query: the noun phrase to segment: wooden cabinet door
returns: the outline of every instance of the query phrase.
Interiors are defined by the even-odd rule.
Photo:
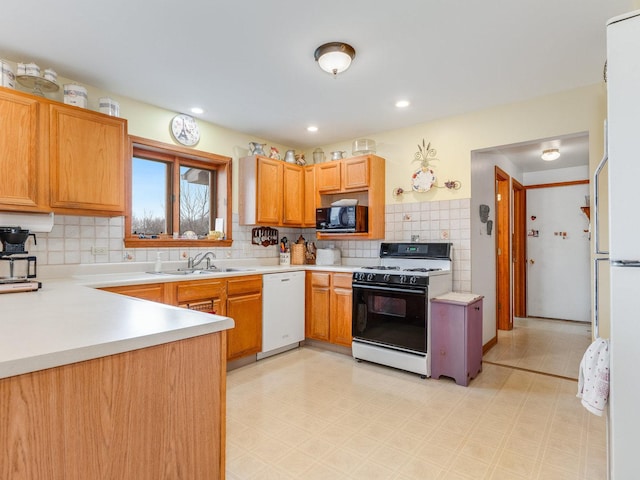
[[[102,215],[122,215],[125,211],[125,163],[127,155],[127,135],[126,120],[120,118],[103,115],[71,106],[51,104],[49,112],[50,130],[50,147],[49,151],[50,171],[51,206],[59,213]]]
[[[102,288],[101,290],[147,300],[163,303],[165,302],[165,294],[164,296],[165,287],[165,283],[157,283],[155,284],[146,284],[125,286],[109,287]]]
[[[292,164],[284,164],[282,168],[282,191],[283,199],[282,224],[289,225],[302,226],[304,218],[305,192],[305,172],[302,167]]]
[[[331,274],[327,272],[307,272],[307,296],[306,311],[305,334],[308,338],[325,341],[329,341],[330,323],[330,313],[331,291],[330,286]]]
[[[281,223],[282,211],[282,175],[283,161],[259,157],[257,160],[257,175],[256,186],[257,190],[256,199],[257,205],[256,220],[258,224],[265,225],[277,225]]]
[[[303,226],[308,227],[315,227],[316,223],[316,196],[315,173],[315,166],[308,166],[304,168],[304,205]]]
[[[227,360],[234,360],[251,354],[255,354],[261,351],[262,345],[262,293],[250,293],[231,296],[227,298],[227,316],[233,318],[235,323],[235,328],[228,330],[227,343]]]
[[[348,347],[351,347],[352,341],[352,278],[351,274],[333,273],[333,286],[331,294],[330,329],[330,342]]]
[[[341,161],[334,161],[316,165],[316,181],[317,191],[325,193],[328,192],[338,192],[341,188]]]
[[[16,94],[0,87],[0,170],[2,177],[0,184],[0,209],[7,210],[43,212],[49,210],[47,194],[47,177],[48,169],[44,155],[46,148],[47,128],[44,107],[37,99],[24,95]]]
[[[356,157],[349,159],[343,160],[342,165],[342,190],[359,190],[367,188],[369,185],[369,159],[366,157]]]
[[[262,348],[262,275],[250,275],[227,278],[227,298],[226,315],[234,319],[235,328],[227,331],[227,359],[232,360],[260,352]]]

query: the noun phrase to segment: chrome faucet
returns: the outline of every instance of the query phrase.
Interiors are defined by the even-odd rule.
[[[211,260],[216,258],[215,254],[210,251],[198,254],[194,257],[189,257],[187,263],[187,268],[193,269],[199,265],[202,261],[206,261],[206,269],[211,269],[213,266]]]

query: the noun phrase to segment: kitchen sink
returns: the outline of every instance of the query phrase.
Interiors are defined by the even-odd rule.
[[[160,275],[206,275],[218,273],[222,270],[215,269],[203,270],[194,269],[196,270],[188,269],[178,269],[176,270],[168,270],[157,272],[147,272],[145,273]]]
[[[230,267],[225,267],[227,268],[222,268],[218,270],[221,272],[251,272],[256,270],[253,268]]]

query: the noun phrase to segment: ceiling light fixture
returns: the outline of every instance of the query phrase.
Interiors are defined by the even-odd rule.
[[[307,129],[308,132],[316,132],[318,131],[318,127],[316,126],[308,126]]]
[[[541,157],[542,160],[547,161],[553,161],[559,158],[560,154],[559,149],[555,148],[551,149],[549,149],[543,150]]]
[[[409,106],[410,104],[411,103],[407,100],[400,100],[396,102],[395,105],[398,108],[405,108]]]
[[[200,114],[204,113],[204,110],[202,108],[198,107],[194,107],[190,109],[193,114]]]
[[[314,51],[314,57],[321,69],[333,75],[334,78],[340,73],[346,70],[350,65],[355,55],[355,49],[351,46],[342,42],[332,42],[321,45]]]

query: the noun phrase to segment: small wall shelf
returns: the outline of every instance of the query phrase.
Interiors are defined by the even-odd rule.
[[[584,207],[580,207],[582,211],[587,217],[590,221],[590,207],[588,206],[582,206]]]

